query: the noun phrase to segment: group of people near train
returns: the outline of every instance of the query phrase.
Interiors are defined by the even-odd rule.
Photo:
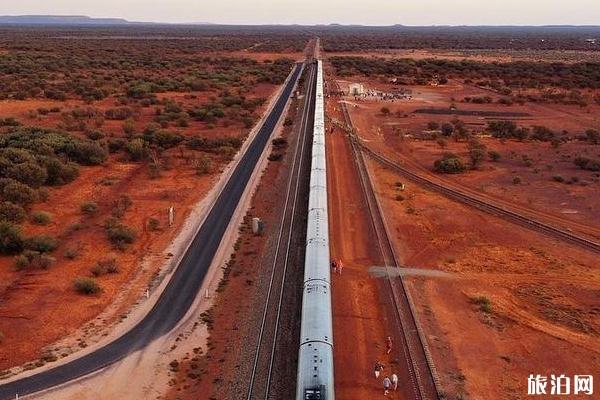
[[[387,396],[391,390],[397,391],[398,385],[398,377],[394,372],[390,375],[384,375],[383,381],[384,395]],[[385,368],[384,364],[380,361],[376,361],[374,368],[374,373],[377,380],[380,376]],[[389,335],[386,339],[386,354],[390,354],[392,350],[392,339]]]

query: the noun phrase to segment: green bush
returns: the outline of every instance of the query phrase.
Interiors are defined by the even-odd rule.
[[[103,260],[98,261],[91,269],[91,273],[96,277],[101,276],[107,274],[114,274],[119,272],[119,268],[116,261],[116,257],[110,257]]]
[[[4,171],[4,176],[25,184],[32,187],[37,188],[46,182],[48,175],[46,169],[40,166],[35,162],[25,162],[17,164],[13,164]]]
[[[595,160],[585,157],[576,157],[574,160],[574,164],[580,168],[581,169],[592,171],[600,171],[600,160]]]
[[[490,299],[484,296],[477,296],[469,298],[471,299],[469,300],[474,304],[478,306],[479,310],[485,313],[490,313],[493,311],[492,308],[492,304]]]
[[[39,225],[46,225],[50,223],[51,221],[51,216],[49,213],[42,211],[36,211],[31,215],[31,219],[34,224]]]
[[[76,179],[79,174],[79,170],[77,164],[70,162],[64,162],[54,157],[41,157],[40,160],[46,169],[47,175],[46,184],[52,186],[63,185]]]
[[[24,241],[20,227],[19,227],[8,221],[0,221],[0,253],[5,254],[13,254],[18,253],[22,251],[24,246]]]
[[[9,222],[19,223],[23,221],[26,217],[26,213],[24,209],[20,206],[9,202],[0,202],[0,220],[11,221]]]
[[[213,168],[212,162],[208,156],[203,155],[195,161],[195,166],[196,174],[201,176],[204,175],[209,174],[212,172]]]
[[[51,252],[57,248],[58,243],[55,238],[48,235],[36,235],[38,236],[33,236],[26,239],[24,243],[26,248],[30,250],[35,251],[42,253]]]
[[[145,140],[138,138],[129,141],[126,145],[126,150],[130,156],[131,160],[136,161],[144,160],[148,156],[149,152],[148,144]]]
[[[101,292],[101,286],[97,283],[95,279],[87,277],[78,277],[73,281],[74,288],[78,293],[86,295],[91,295],[96,294]]]
[[[29,206],[36,201],[37,201],[38,197],[36,191],[27,185],[16,181],[10,180],[1,188],[0,196],[4,201],[9,202],[25,207]]]
[[[91,215],[97,212],[98,208],[98,206],[96,202],[89,201],[82,203],[80,206],[80,211],[85,214],[90,215]]]
[[[460,158],[456,155],[452,153],[444,153],[442,159],[436,160],[434,163],[434,167],[435,171],[440,173],[455,174],[463,172],[467,169],[466,166]]]
[[[123,249],[127,247],[127,245],[133,243],[135,240],[137,235],[135,230],[132,228],[123,224],[116,222],[118,223],[110,223],[106,228],[107,236],[110,241],[116,248]]]

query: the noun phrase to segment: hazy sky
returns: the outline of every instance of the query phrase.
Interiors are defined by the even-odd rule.
[[[244,24],[260,24],[269,23],[292,24],[338,23],[347,24],[386,25],[392,24],[421,25],[445,24],[454,25],[487,25],[600,24],[600,0],[311,0],[126,0],[0,0],[0,15],[39,14],[66,15],[87,15],[97,17],[120,17],[136,21],[177,22],[206,22]]]

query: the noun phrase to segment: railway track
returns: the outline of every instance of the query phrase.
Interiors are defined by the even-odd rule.
[[[281,323],[284,306],[284,292],[290,271],[289,267],[296,257],[292,254],[298,247],[293,238],[304,228],[302,221],[298,216],[298,208],[304,199],[302,195],[303,189],[302,184],[306,167],[306,156],[309,149],[308,144],[312,127],[310,118],[313,112],[314,92],[313,88],[315,83],[316,68],[310,64],[307,73],[307,88],[298,138],[295,144],[292,164],[279,229],[277,236],[271,272],[267,289],[264,309],[256,343],[254,360],[247,393],[247,400],[273,398],[274,387],[279,383],[274,380],[277,351],[282,334]],[[297,348],[290,349],[294,355],[297,351]],[[289,352],[286,356],[289,361]]]
[[[417,323],[412,304],[402,278],[398,277],[391,277],[396,274],[387,274],[385,282],[386,294],[393,309],[393,320],[397,333],[395,343],[401,343],[401,353],[405,362],[406,372],[411,384],[410,390],[406,390],[407,395],[412,394],[410,398],[418,400],[431,400],[438,399],[438,381],[429,352],[425,344],[424,338]],[[355,134],[349,133],[350,141],[361,184],[376,235],[379,249],[386,268],[401,268],[390,240],[386,224],[377,198],[374,192],[371,179],[363,157],[362,148]],[[345,104],[340,103],[346,124],[352,133],[352,121]]]
[[[414,182],[430,190],[440,193],[449,198],[477,208],[488,213],[504,218],[512,222],[555,238],[564,241],[574,244],[591,251],[600,253],[600,243],[591,240],[575,234],[567,230],[561,229],[508,209],[494,204],[462,192],[456,189],[434,182],[405,168],[371,149],[355,138],[355,141],[362,151],[383,165],[395,171]]]

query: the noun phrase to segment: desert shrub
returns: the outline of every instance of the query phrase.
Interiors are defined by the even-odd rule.
[[[20,227],[19,227],[8,221],[0,221],[0,253],[5,254],[13,254],[18,253],[23,250],[24,246],[24,239]]]
[[[122,193],[112,204],[112,213],[113,217],[117,218],[121,218],[129,208],[132,204],[132,199],[127,195]]]
[[[510,138],[514,137],[517,127],[516,123],[512,121],[490,121],[487,128],[493,137],[500,138]]]
[[[107,274],[114,274],[119,272],[119,268],[115,257],[111,257],[98,261],[90,270],[93,275],[97,277]]]
[[[143,139],[149,143],[153,144],[165,149],[174,147],[182,141],[183,137],[179,134],[164,130],[159,130],[151,133],[144,131]]]
[[[110,242],[118,249],[122,249],[126,248],[128,244],[130,244],[134,242],[136,238],[136,231],[132,228],[123,224],[117,222],[107,224],[106,229],[107,236]]]
[[[26,268],[30,265],[30,262],[28,257],[24,255],[19,255],[14,258],[13,265],[16,270],[22,270]]]
[[[27,268],[47,269],[55,263],[55,258],[47,254],[41,253],[36,251],[26,250],[20,256],[15,257],[14,264],[15,269],[20,270]]]
[[[533,129],[532,133],[530,137],[531,139],[541,141],[550,141],[555,137],[555,133],[550,129],[546,127],[542,126],[534,126]]]
[[[99,144],[91,141],[80,141],[70,149],[69,154],[70,157],[77,162],[84,165],[98,165],[104,163],[108,155],[107,150]]]
[[[133,136],[135,133],[135,123],[132,119],[128,119],[123,123],[122,127],[124,134],[128,136],[129,137]]]
[[[580,169],[592,171],[600,171],[600,160],[595,160],[585,157],[576,157],[574,160],[574,164],[580,168]]]
[[[33,213],[32,212],[31,218],[32,222],[37,225],[46,225],[50,223],[51,221],[51,216],[49,213],[42,211],[37,211]]]
[[[273,152],[268,156],[268,160],[274,162],[281,161],[283,157],[283,154],[279,152]]]
[[[68,259],[73,260],[77,258],[80,254],[80,250],[79,247],[70,247],[65,250],[64,257]]]
[[[105,112],[105,118],[109,120],[126,120],[132,117],[133,116],[133,112],[130,108],[126,107],[118,107],[120,108],[115,108],[107,109]]]
[[[438,130],[440,128],[440,124],[438,122],[434,121],[430,121],[429,123],[428,121],[427,128],[429,130]]]
[[[38,197],[36,191],[27,185],[13,180],[8,180],[2,187],[0,194],[0,196],[4,201],[13,203],[21,206],[26,207],[37,201]]]
[[[97,283],[95,279],[87,277],[79,277],[74,280],[73,284],[74,288],[78,293],[86,295],[91,295],[96,294],[101,292],[101,286]]]
[[[556,182],[563,183],[565,180],[562,176],[558,175],[556,175],[552,177],[552,180]]]
[[[277,149],[285,148],[287,145],[288,144],[287,139],[279,137],[281,138],[272,139],[272,144],[274,148],[279,148]]]
[[[391,112],[389,108],[387,107],[382,107],[380,110],[381,114],[385,115],[383,116],[388,116]]]
[[[475,304],[481,312],[487,313],[491,313],[493,311],[492,306],[491,300],[488,298],[484,296],[476,296],[470,298],[471,303]]]
[[[90,201],[89,201],[82,203],[80,206],[80,210],[83,214],[90,215],[94,214],[98,210],[98,206],[96,202]]]
[[[98,130],[89,130],[91,131],[87,131],[86,134],[87,138],[91,140],[96,141],[104,138],[105,136],[103,132]]]
[[[592,144],[596,145],[600,144],[600,131],[593,129],[587,129],[585,133],[587,140],[588,141]]]
[[[25,240],[24,244],[27,249],[41,253],[51,252],[57,248],[58,244],[57,240],[53,237],[48,235],[43,234],[30,237]]]
[[[48,176],[46,169],[40,166],[35,162],[24,162],[10,165],[4,172],[4,176],[25,184],[32,187],[37,188],[46,182]]]
[[[110,153],[115,153],[119,151],[124,149],[126,145],[126,141],[122,139],[110,139],[108,142],[108,149]]]
[[[148,227],[151,231],[155,231],[160,229],[160,222],[158,219],[151,217],[148,221]]]
[[[514,177],[512,181],[513,183],[513,184],[517,185],[521,183],[522,181],[520,177],[516,176],[517,177]]]
[[[468,147],[469,156],[471,164],[471,169],[477,169],[482,162],[485,158],[486,152],[486,146],[478,141],[473,140],[469,142]]]
[[[454,130],[454,126],[452,124],[448,123],[443,123],[441,127],[442,134],[445,136],[451,136]]]
[[[126,149],[132,161],[137,161],[143,160],[149,155],[149,149],[146,141],[139,138],[137,138],[132,140],[126,144]]]
[[[9,202],[0,202],[0,220],[3,220],[16,223],[20,223],[25,219],[26,215],[26,211],[20,206],[16,204]]]
[[[455,174],[463,172],[466,170],[466,166],[460,158],[456,155],[452,153],[444,153],[441,159],[436,160],[434,163],[434,167],[435,171],[440,173]]]
[[[63,185],[72,181],[79,175],[79,170],[77,164],[70,162],[63,162],[57,158],[53,157],[41,157],[40,161],[46,169],[47,175],[46,184],[52,186]]]
[[[488,152],[488,155],[491,161],[496,162],[500,160],[501,159],[501,155],[498,151],[492,150]]]
[[[211,160],[208,156],[204,155],[195,160],[195,168],[196,174],[201,176],[204,175],[209,174],[211,173],[213,169],[213,165]]]

